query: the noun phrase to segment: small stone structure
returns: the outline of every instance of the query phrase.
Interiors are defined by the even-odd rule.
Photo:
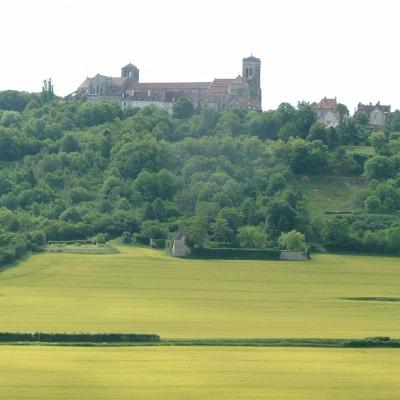
[[[309,259],[307,255],[303,252],[289,251],[281,251],[280,258],[280,260],[293,261],[302,261],[307,260]]]
[[[171,251],[173,256],[178,257],[183,257],[187,256],[190,252],[190,250],[186,245],[185,240],[185,236],[181,233],[178,232],[173,238],[172,247]]]

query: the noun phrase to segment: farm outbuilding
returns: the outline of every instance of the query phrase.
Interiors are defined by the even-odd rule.
[[[190,252],[190,250],[187,246],[186,244],[185,237],[183,234],[178,232],[173,238],[172,247],[171,251],[173,256],[178,257],[183,257],[187,256]]]

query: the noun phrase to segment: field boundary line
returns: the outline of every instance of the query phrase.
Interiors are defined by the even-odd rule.
[[[0,341],[0,345],[25,346],[60,346],[83,347],[120,347],[143,346],[199,347],[302,347],[325,348],[400,348],[400,339],[395,339],[388,337],[376,337],[360,339],[343,338],[339,339],[329,338],[267,338],[250,339],[248,338],[234,339],[165,339],[144,341],[114,340],[109,342],[105,336],[104,341],[90,341],[90,339],[78,341],[70,340],[57,340],[46,341],[45,339],[37,341],[29,340],[6,340]],[[74,334],[58,334],[43,334],[49,336],[65,335],[68,339],[69,335],[73,336]],[[116,334],[98,333],[93,335],[118,335]],[[18,335],[18,333],[9,333],[9,335]],[[125,335],[138,335],[125,333]],[[147,335],[152,336],[152,334]]]

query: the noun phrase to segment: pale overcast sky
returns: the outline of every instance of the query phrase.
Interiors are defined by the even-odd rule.
[[[43,78],[52,77],[57,95],[66,95],[75,90],[84,79],[97,73],[119,76],[121,67],[131,61],[140,69],[141,82],[182,81],[210,81],[216,77],[234,77],[241,72],[241,60],[252,53],[262,60],[263,109],[276,108],[283,100],[296,104],[298,100],[316,101],[325,96],[335,97],[352,111],[359,101],[367,103],[379,101],[400,109],[400,0],[338,0],[332,1],[310,0],[163,0],[78,0],[1,0],[0,5],[0,90],[13,89],[32,91],[40,91]]]

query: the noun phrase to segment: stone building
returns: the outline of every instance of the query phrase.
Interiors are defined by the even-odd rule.
[[[328,127],[335,127],[339,124],[340,120],[340,116],[338,110],[338,105],[336,97],[334,98],[329,98],[325,97],[318,103],[312,103],[311,106],[312,110],[316,113],[319,121],[323,123]]]
[[[245,81],[249,85],[250,97],[250,102],[255,105],[259,105],[259,109],[261,109],[261,60],[252,55],[249,57],[243,59],[242,66],[242,75]]]
[[[175,102],[180,98],[184,97],[190,100],[194,106],[200,105],[207,105],[220,111],[237,107],[245,109],[261,110],[261,60],[253,56],[243,59],[242,68],[242,75],[229,79],[215,79],[210,82],[179,82],[143,83],[139,81],[139,69],[131,63],[122,68],[120,77],[109,77],[98,74],[91,78],[87,78],[72,95],[88,102],[96,102],[106,100],[117,101],[123,107],[141,108],[152,105],[166,110],[171,113]]]
[[[377,127],[384,128],[388,123],[391,110],[391,105],[381,105],[379,101],[375,106],[371,102],[369,105],[365,105],[359,102],[356,112],[356,114],[361,112],[366,114],[368,118],[370,125]]]
[[[189,255],[190,251],[186,244],[186,240],[185,236],[181,233],[178,232],[173,238],[171,251],[173,256],[178,257],[184,257],[188,255]]]

